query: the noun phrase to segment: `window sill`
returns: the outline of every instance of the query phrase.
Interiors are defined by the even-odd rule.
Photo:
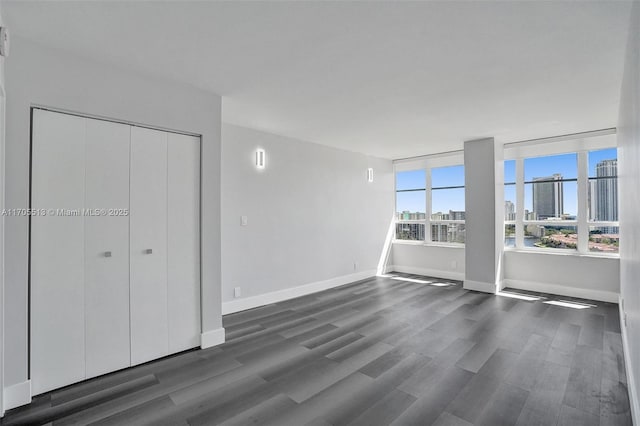
[[[580,253],[574,250],[534,249],[529,248],[527,249],[521,249],[510,247],[509,248],[505,247],[504,251],[507,252],[523,253],[527,253],[549,255],[571,256],[578,257],[602,258],[609,259],[619,259],[620,257],[618,253],[613,254],[605,253]]]
[[[412,240],[393,240],[393,244],[413,245],[424,245],[424,241]]]
[[[457,243],[436,243],[438,242],[427,243],[423,241],[407,240],[393,240],[393,244],[412,245],[417,246],[436,247],[451,248],[464,249],[466,245]]]
[[[423,243],[424,246],[432,247],[436,247],[451,248],[465,249],[465,244],[459,243],[446,243],[433,242],[429,243]]]

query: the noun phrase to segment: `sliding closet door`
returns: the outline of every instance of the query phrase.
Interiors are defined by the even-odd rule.
[[[84,206],[86,120],[80,117],[38,110],[33,110],[31,207],[35,209],[45,209],[47,216],[36,215],[31,217],[31,252],[30,265],[31,301],[31,369],[32,391],[34,395],[85,379],[85,334],[84,247],[83,218],[79,213]]]
[[[199,346],[201,329],[200,318],[200,241],[199,237],[200,215],[199,209],[200,149],[200,138],[190,136],[168,133],[168,305],[169,327],[169,351],[173,353]]]
[[[131,361],[133,366],[169,354],[168,344],[167,279],[167,133],[138,127],[131,127],[130,220],[130,303],[131,325]]]
[[[86,193],[85,206],[91,213],[85,217],[85,277],[86,357],[86,374],[88,378],[130,366],[129,301],[129,170],[130,126],[111,122],[88,119],[86,145]]]

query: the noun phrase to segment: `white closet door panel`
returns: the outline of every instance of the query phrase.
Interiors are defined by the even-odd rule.
[[[33,394],[37,394],[85,379],[84,261],[84,246],[83,217],[79,215],[55,215],[50,212],[45,216],[32,216],[31,222],[31,375]],[[85,162],[85,118],[34,109],[32,144],[32,209],[50,209],[81,210],[84,206]]]
[[[86,158],[86,207],[93,214],[85,217],[85,239],[86,373],[88,378],[130,366],[129,281],[129,218],[127,214],[129,207],[129,168],[130,126],[111,122],[87,119]]]
[[[167,133],[133,126],[131,130],[130,241],[131,258],[130,273],[131,352],[131,360],[133,365],[148,361],[168,354],[167,281]]]
[[[173,353],[199,346],[201,329],[200,314],[200,248],[199,229],[200,223],[199,200],[200,158],[200,138],[169,133],[168,138],[168,307],[169,329],[169,351]]]

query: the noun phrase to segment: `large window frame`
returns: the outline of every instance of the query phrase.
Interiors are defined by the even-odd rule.
[[[425,170],[425,177],[424,188],[414,189],[413,190],[425,190],[425,220],[403,220],[398,218],[397,211],[397,193],[405,190],[395,190],[394,195],[394,233],[393,242],[404,244],[416,244],[432,246],[461,247],[463,248],[466,244],[459,242],[432,241],[432,225],[437,225],[456,226],[465,224],[465,220],[437,219],[432,219],[432,193],[434,188],[432,186],[432,169],[455,166],[464,166],[464,155],[462,150],[452,152],[420,157],[404,160],[396,160],[394,163],[394,187],[397,188],[396,181],[398,172],[421,170]],[[398,224],[421,224],[425,226],[424,236],[424,240],[412,240],[398,239],[395,231]],[[456,188],[465,188],[458,185],[449,187],[436,188],[434,190]]]
[[[565,136],[505,145],[504,161],[515,160],[516,213],[515,220],[504,220],[504,225],[515,225],[515,247],[505,246],[505,250],[523,251],[541,253],[555,253],[613,257],[619,257],[619,253],[594,252],[589,250],[590,227],[619,227],[619,221],[589,221],[589,152],[606,149],[617,148],[615,133],[615,129],[602,130],[578,135]],[[541,220],[526,220],[525,215],[525,180],[524,161],[528,158],[540,157],[575,153],[577,157],[577,214],[575,220],[554,220],[552,225],[557,226],[575,227],[577,232],[577,245],[575,249],[566,249],[530,247],[525,247],[525,226],[530,225],[549,226],[551,221]]]

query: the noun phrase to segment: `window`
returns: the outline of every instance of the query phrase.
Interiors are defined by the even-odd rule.
[[[403,240],[417,240],[424,241],[425,237],[426,201],[426,170],[414,170],[412,171],[398,172],[396,175],[396,239]]]
[[[529,158],[524,159],[524,236],[525,246],[543,248],[566,249],[577,249],[578,237],[576,228],[577,212],[577,153]]]
[[[516,233],[516,228],[515,224],[516,218],[516,171],[515,160],[509,160],[504,162],[504,190],[505,214],[504,218],[505,224],[505,247],[515,247]]]
[[[589,237],[588,248],[590,252],[602,252],[617,253],[619,244],[618,209],[617,164],[617,150],[613,148],[588,152],[588,207]]]
[[[465,214],[464,167],[460,165],[436,167],[427,166],[416,170],[400,171],[396,173],[396,240],[410,240],[428,242],[462,244],[465,240]]]
[[[594,150],[581,149],[574,152],[540,156],[531,156],[505,161],[505,247],[522,248],[605,253],[617,253],[619,239],[617,189],[617,152],[615,148]]]
[[[435,242],[458,243],[465,243],[465,203],[464,180],[464,166],[457,166],[441,167],[431,169],[431,215],[430,219],[431,233],[431,241]]]

